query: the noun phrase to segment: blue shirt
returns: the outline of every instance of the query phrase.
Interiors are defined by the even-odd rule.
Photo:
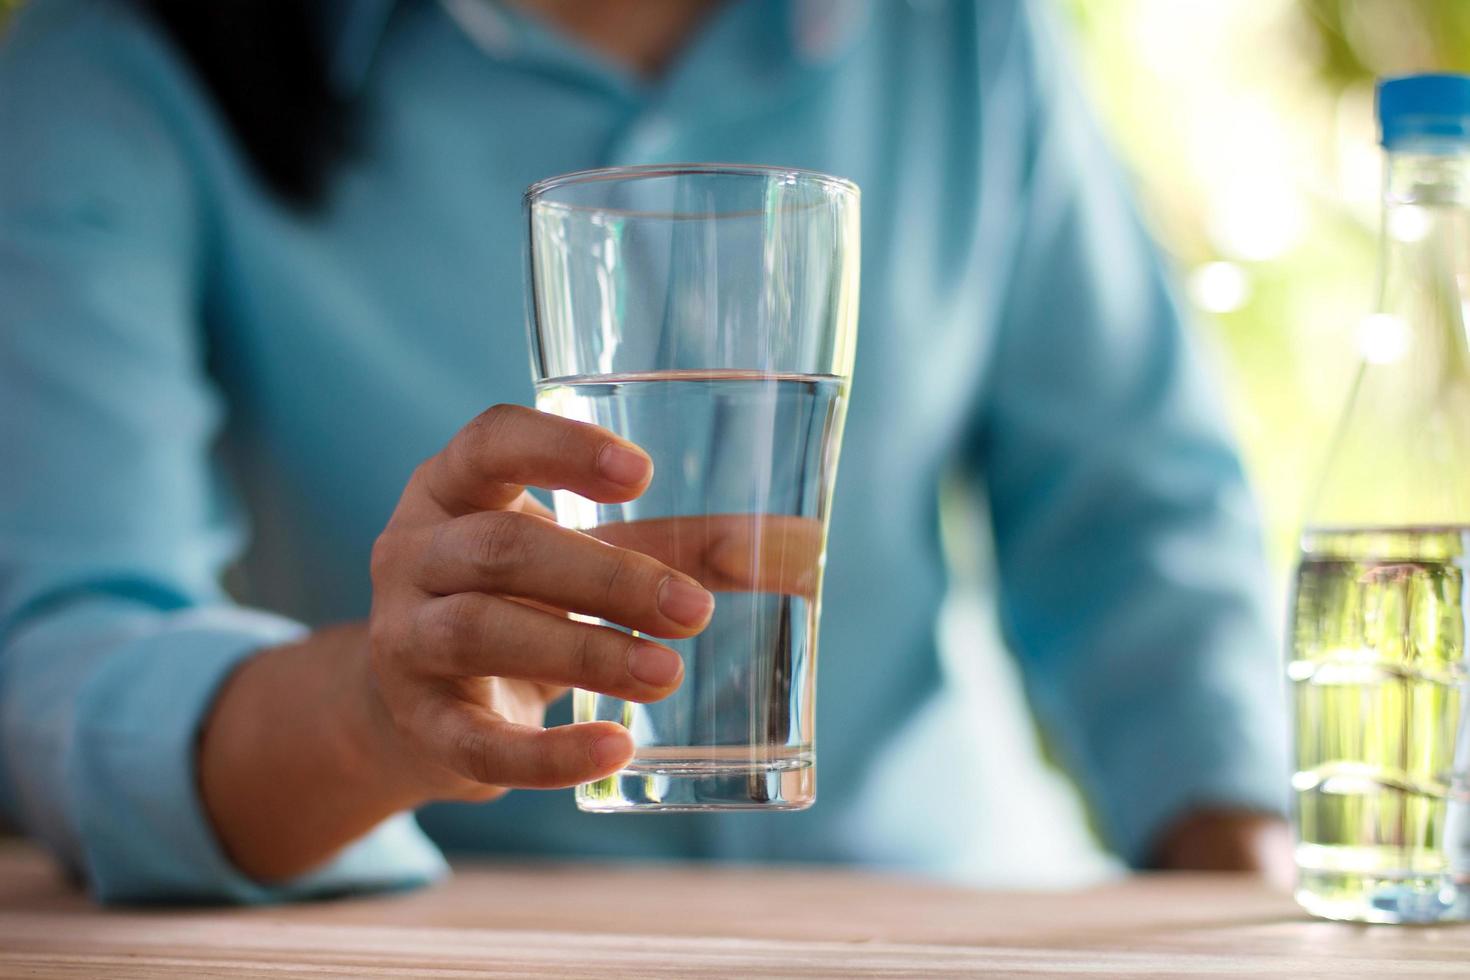
[[[948,582],[939,529],[939,484],[953,476],[989,504],[1001,620],[1050,743],[1088,795],[1105,841],[1136,863],[1164,824],[1195,804],[1278,808],[1283,770],[1275,620],[1251,502],[1212,387],[1157,256],[1068,73],[1048,20],[1029,2],[739,2],[722,8],[659,82],[643,82],[525,17],[476,2],[339,3],[333,76],[360,99],[367,129],[315,215],[286,208],[262,186],[188,68],[155,27],[125,1],[32,0],[0,47],[0,789],[6,812],[86,876],[102,899],[208,897],[255,901],[421,881],[443,872],[439,846],[534,854],[855,861],[940,871],[977,849],[1007,846],[967,832],[965,817],[1004,789],[968,763],[961,727],[934,714],[946,682],[936,654],[935,619]],[[522,314],[520,192],[536,178],[587,167],[680,160],[756,161],[849,176],[864,189],[862,316],[852,402],[833,511],[819,669],[820,802],[802,814],[598,818],[576,812],[568,793],[518,792],[487,806],[434,806],[389,821],[316,872],[269,889],[246,879],[226,861],[203,815],[194,780],[194,745],[215,691],[242,658],[319,625],[368,613],[368,553],[413,467],[491,402],[532,400]]]

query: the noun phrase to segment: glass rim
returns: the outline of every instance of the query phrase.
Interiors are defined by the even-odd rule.
[[[667,163],[596,168],[570,172],[538,180],[528,187],[523,196],[524,207],[545,206],[570,210],[586,210],[622,213],[645,213],[626,209],[569,204],[544,198],[548,193],[564,187],[603,182],[628,181],[686,176],[787,177],[789,183],[815,184],[841,192],[859,201],[862,192],[856,183],[848,179],[814,170],[792,167],[756,164],[704,163]]]

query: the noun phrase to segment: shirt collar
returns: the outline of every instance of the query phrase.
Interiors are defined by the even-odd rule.
[[[332,86],[344,97],[354,96],[364,85],[393,10],[405,0],[325,0],[319,5],[330,64]],[[785,36],[791,53],[798,61],[816,67],[836,61],[856,41],[867,22],[872,0],[784,0]],[[446,12],[465,34],[490,57],[508,58],[516,52],[516,26],[495,0],[439,0]],[[732,3],[748,3],[752,0],[727,0]]]
[[[804,61],[817,65],[834,62],[853,45],[860,36],[869,19],[870,3],[865,0],[789,0],[788,30],[792,49]]]
[[[365,82],[389,19],[399,0],[323,0],[317,6],[327,55],[330,82],[340,97],[349,98],[357,94]]]

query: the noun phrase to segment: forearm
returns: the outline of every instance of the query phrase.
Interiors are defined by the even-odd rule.
[[[669,647],[556,613],[563,609],[619,623],[645,637],[689,637],[704,628],[715,600],[697,581],[638,551],[623,549],[558,526],[520,484],[528,478],[603,502],[633,499],[648,485],[653,469],[647,454],[602,429],[515,406],[492,406],[415,472],[372,553],[372,622],[317,632],[303,642],[264,651],[228,681],[203,727],[198,776],[204,806],[220,844],[237,869],[260,881],[292,877],[315,866],[392,814],[437,798],[485,802],[513,788],[562,788],[603,778],[625,765],[635,750],[628,729],[610,721],[543,727],[546,702],[570,686],[645,702],[668,696],[682,677],[682,661]]]
[[[285,879],[311,869],[391,815],[424,802],[403,749],[388,736],[389,726],[374,691],[367,661],[367,625],[353,624],[318,631],[299,643],[269,649],[249,659],[226,683],[204,725],[198,756],[198,779],[204,807],[224,851],[243,873],[261,882]]]

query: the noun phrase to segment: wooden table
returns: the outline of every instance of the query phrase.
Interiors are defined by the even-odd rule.
[[[978,974],[1124,976],[1470,976],[1470,927],[1361,927],[1308,920],[1288,899],[1251,881],[1227,876],[1148,876],[1083,892],[1057,894],[984,892],[901,877],[833,870],[720,869],[707,867],[465,864],[450,883],[413,893],[272,908],[100,909],[63,883],[39,852],[16,844],[0,848],[0,978],[290,977],[725,976],[940,977]]]

